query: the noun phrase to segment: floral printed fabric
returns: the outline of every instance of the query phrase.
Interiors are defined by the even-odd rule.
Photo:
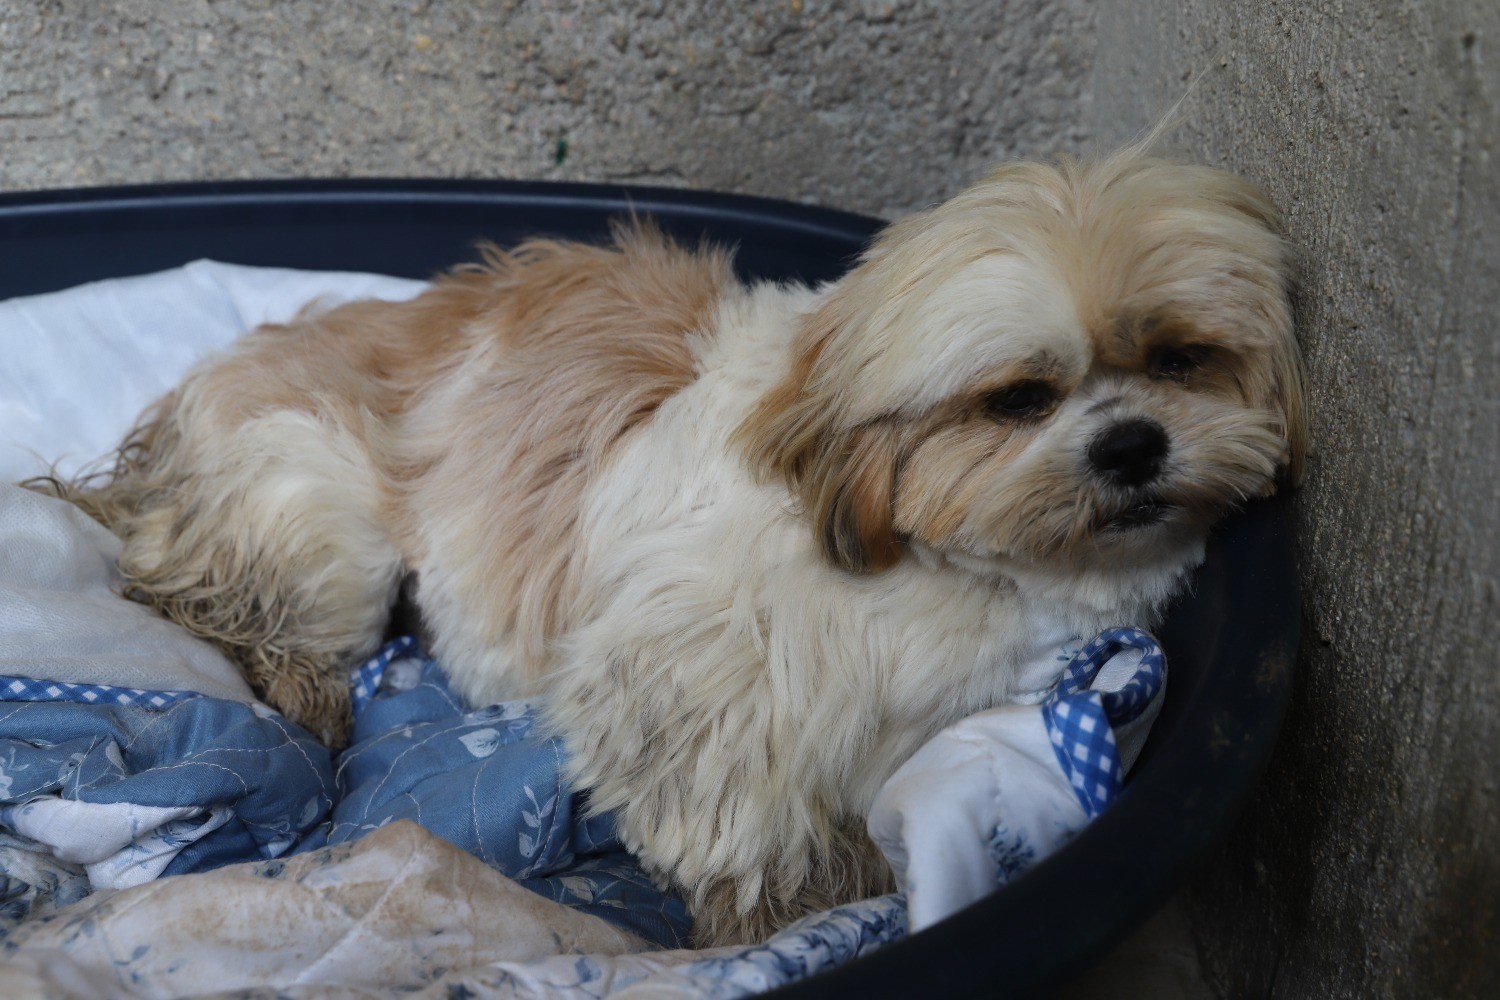
[[[660,947],[684,945],[691,924],[682,902],[654,885],[617,840],[609,816],[586,817],[579,797],[563,783],[561,742],[535,733],[533,707],[517,701],[470,711],[450,692],[440,669],[405,640],[382,653],[384,679],[359,706],[353,743],[333,767],[327,752],[299,728],[265,709],[211,698],[191,698],[159,710],[82,701],[24,702],[0,710],[0,852],[0,904],[13,919],[23,918],[39,895],[64,885],[76,897],[81,876],[92,890],[139,885],[161,874],[180,874],[349,842],[398,819],[410,819],[546,898],[599,916]],[[51,881],[38,885],[37,854],[48,856]],[[72,686],[58,686],[55,699],[77,698]]]
[[[302,848],[348,842],[397,819],[410,819],[546,898],[594,914],[664,948],[685,945],[691,924],[683,902],[655,886],[618,840],[610,816],[588,816],[583,798],[563,781],[561,740],[538,732],[534,704],[509,702],[470,711],[451,691],[437,662],[420,655],[411,640],[396,640],[355,674],[373,694],[357,703],[353,743],[337,763],[338,798],[328,830],[308,839]]]
[[[248,863],[116,891],[103,891],[64,908],[45,908],[0,942],[0,996],[113,997],[236,996],[240,997],[521,1000],[525,998],[739,998],[787,984],[867,953],[905,933],[905,909],[900,897],[881,897],[807,918],[758,947],[651,951],[646,942],[586,913],[546,900],[410,822],[397,821],[353,841],[279,860]]]
[[[471,712],[455,699],[436,665],[405,642],[384,650],[378,671],[366,671],[354,742],[331,769],[325,750],[277,715],[215,698],[193,698],[163,710],[69,703],[0,704],[0,790],[11,797],[0,841],[0,996],[174,996],[233,990],[288,997],[742,997],[797,980],[866,953],[906,933],[903,899],[885,896],[811,917],[757,947],[686,951],[688,916],[680,901],[653,885],[617,841],[608,816],[589,817],[579,796],[561,782],[559,743],[537,730],[533,705],[509,702]],[[183,877],[103,880],[90,858],[110,850],[109,837],[143,830],[144,836],[118,853]],[[143,788],[153,803],[189,801],[219,805],[136,805]]]
[[[53,888],[75,897],[83,884],[95,889],[135,885],[161,875],[196,871],[242,860],[280,856],[326,816],[336,794],[329,754],[304,731],[260,706],[206,697],[182,700],[163,709],[64,702],[0,703],[0,913],[17,920]]]

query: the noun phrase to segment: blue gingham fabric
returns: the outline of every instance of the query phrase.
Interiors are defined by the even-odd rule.
[[[378,692],[387,669],[393,661],[414,653],[417,647],[417,640],[409,635],[390,641],[375,654],[352,671],[351,678],[351,697],[353,714],[358,717]]]
[[[1043,720],[1058,761],[1087,816],[1095,817],[1116,798],[1124,784],[1124,770],[1115,730],[1136,721],[1159,694],[1165,679],[1165,657],[1160,647],[1148,633],[1134,628],[1115,628],[1104,631],[1079,650],[1066,667],[1054,696],[1042,705]],[[1140,654],[1134,672],[1123,686],[1101,691],[1090,688],[1105,663],[1127,651],[1136,651]]]
[[[10,676],[0,676],[0,701],[31,702],[70,702],[82,704],[103,704],[161,710],[187,699],[200,697],[200,693],[188,691],[155,691],[96,684],[79,684]]]

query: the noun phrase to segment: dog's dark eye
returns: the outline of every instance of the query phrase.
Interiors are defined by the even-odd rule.
[[[1018,383],[991,393],[985,398],[985,412],[993,419],[1019,419],[1043,415],[1053,407],[1056,401],[1056,390],[1049,383],[1033,381]]]
[[[1163,347],[1152,352],[1149,359],[1149,370],[1152,376],[1182,382],[1186,381],[1204,366],[1206,358],[1203,349],[1191,347]]]

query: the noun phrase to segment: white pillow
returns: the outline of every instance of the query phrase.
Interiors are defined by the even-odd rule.
[[[409,299],[426,287],[423,282],[366,274],[257,268],[199,260],[177,269],[142,276],[97,282],[58,292],[0,301],[0,469],[0,482],[13,482],[46,472],[54,462],[64,476],[112,453],[148,405],[175,386],[192,364],[263,322],[286,322],[314,300],[329,305],[358,298]]]

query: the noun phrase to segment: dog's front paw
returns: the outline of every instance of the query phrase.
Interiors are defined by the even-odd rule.
[[[248,682],[256,695],[292,722],[307,730],[332,751],[342,749],[349,743],[352,721],[348,674],[344,658],[280,653],[261,648],[250,651],[234,650],[242,659],[241,664]]]
[[[824,842],[817,845],[809,862],[795,866],[780,862],[764,872],[739,877],[724,875],[708,877],[689,890],[689,898],[695,898],[693,940],[695,948],[759,943],[803,917],[856,901],[894,891],[895,882],[887,861],[868,836],[862,823],[843,823],[829,831]]]

